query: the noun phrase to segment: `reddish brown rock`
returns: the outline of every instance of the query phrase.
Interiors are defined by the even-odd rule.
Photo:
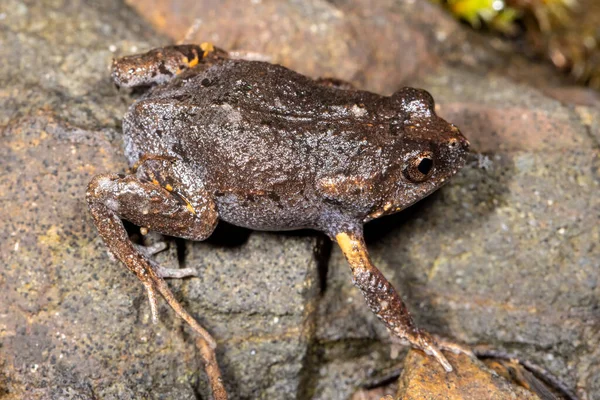
[[[446,353],[449,360],[455,369],[452,373],[447,373],[430,358],[418,351],[410,351],[406,359],[397,395],[397,400],[421,400],[425,399],[446,400],[540,400],[537,395],[513,384],[486,367],[483,363],[464,354],[458,355]]]

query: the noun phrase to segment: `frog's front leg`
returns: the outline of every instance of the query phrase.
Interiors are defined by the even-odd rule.
[[[385,324],[392,334],[408,342],[414,347],[422,350],[426,353],[435,357],[448,372],[452,371],[452,367],[437,346],[435,340],[426,332],[416,326],[406,306],[393,286],[373,264],[370,259],[363,237],[362,228],[353,228],[353,229],[337,233],[335,237],[346,258],[350,265],[352,271],[354,284],[361,290],[370,308]]]
[[[138,250],[130,240],[121,220],[125,219],[137,225],[168,235],[195,240],[203,240],[211,234],[217,224],[218,216],[214,203],[207,193],[196,187],[193,194],[185,195],[180,193],[175,181],[169,174],[169,165],[172,161],[165,159],[149,159],[137,169],[136,174],[126,176],[111,174],[99,175],[93,178],[88,187],[86,198],[95,224],[100,234],[110,251],[133,272],[137,275],[147,290],[152,311],[153,320],[157,321],[156,297],[159,292],[179,316],[185,320],[212,348],[216,348],[216,342],[208,333],[183,307],[175,298],[163,278],[170,274],[168,270],[162,270],[155,262]]]
[[[151,50],[145,53],[121,57],[113,61],[111,77],[116,84],[121,87],[129,87],[146,86],[165,83],[184,71],[202,64],[210,65],[210,61],[228,57],[228,53],[207,42],[199,45],[188,44],[168,46]]]

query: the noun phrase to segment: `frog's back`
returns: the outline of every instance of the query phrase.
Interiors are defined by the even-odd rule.
[[[318,211],[306,207],[314,198],[315,174],[327,169],[347,168],[360,142],[364,142],[368,130],[381,119],[381,105],[387,98],[363,91],[346,91],[324,86],[307,77],[280,66],[267,63],[238,60],[227,60],[200,73],[188,72],[168,84],[156,88],[132,107],[124,122],[128,137],[127,154],[133,163],[142,153],[157,153],[182,159],[194,168],[196,175],[221,201],[221,208],[246,209],[252,212],[252,202],[260,209],[269,208],[288,209],[286,213],[273,218],[297,218],[288,212],[290,208],[303,206],[302,216],[311,219]],[[287,225],[311,225],[307,223],[295,224],[291,220]],[[275,228],[266,223],[265,229]]]

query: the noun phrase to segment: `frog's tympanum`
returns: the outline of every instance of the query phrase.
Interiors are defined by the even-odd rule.
[[[87,201],[97,229],[111,252],[139,277],[147,291],[155,321],[157,293],[161,294],[176,312],[214,348],[215,342],[173,296],[163,278],[182,277],[180,272],[160,267],[130,241],[121,219],[127,220],[147,230],[191,240],[203,240],[210,236],[219,220],[251,229],[272,231],[311,228],[324,232],[339,244],[348,261],[355,285],[362,291],[368,305],[394,335],[435,357],[449,372],[451,368],[432,336],[417,327],[397,291],[370,260],[363,238],[363,223],[402,210],[439,188],[464,165],[469,143],[456,127],[435,115],[433,98],[424,90],[404,87],[389,97],[354,89],[346,82],[329,79],[314,80],[283,67],[264,62],[231,59],[225,51],[205,44],[171,46],[114,61],[112,76],[118,86],[152,86],[129,110],[123,120],[125,153],[132,168],[131,175],[104,174],[93,177],[87,192]]]

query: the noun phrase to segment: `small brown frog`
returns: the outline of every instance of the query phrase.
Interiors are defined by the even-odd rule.
[[[123,121],[125,152],[133,171],[131,175],[102,174],[93,178],[87,190],[89,208],[99,232],[111,252],[139,277],[147,291],[154,321],[157,317],[157,293],[161,294],[176,312],[214,348],[216,342],[175,299],[163,278],[182,277],[181,271],[162,268],[131,242],[122,223],[125,219],[147,230],[192,240],[204,240],[212,233],[219,220],[257,230],[287,230],[310,228],[324,232],[339,244],[350,265],[354,283],[363,293],[369,306],[385,324],[392,334],[435,357],[448,372],[452,368],[430,335],[417,327],[398,293],[371,261],[363,237],[363,224],[373,219],[402,210],[439,188],[464,165],[469,143],[456,127],[435,115],[432,96],[424,90],[404,87],[389,97],[351,88],[346,82],[326,79],[314,80],[281,66],[263,62],[231,59],[226,52],[207,44],[169,46],[114,61],[112,76],[118,86],[154,86],[130,107]]]

